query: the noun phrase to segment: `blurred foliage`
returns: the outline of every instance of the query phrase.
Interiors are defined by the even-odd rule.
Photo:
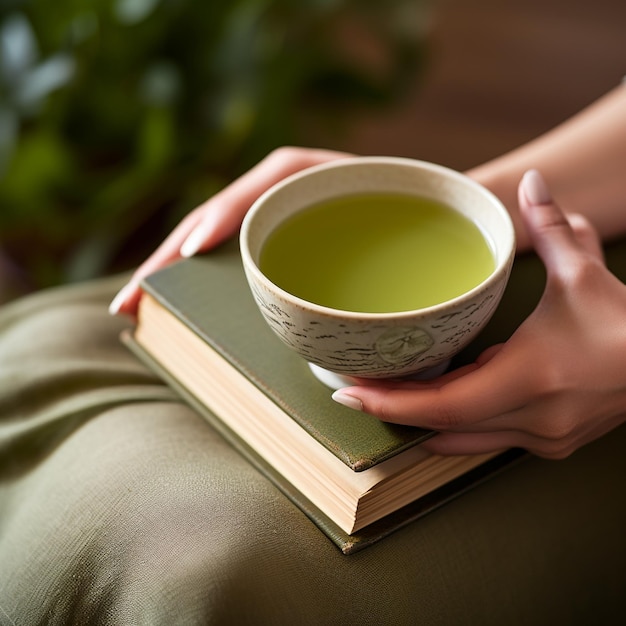
[[[379,105],[396,100],[413,79],[421,57],[421,16],[424,3],[417,0],[107,0],[0,0],[0,247],[32,277],[34,288],[98,275],[133,264],[145,256],[183,215],[278,145],[310,143],[307,127],[342,129],[356,107]]]

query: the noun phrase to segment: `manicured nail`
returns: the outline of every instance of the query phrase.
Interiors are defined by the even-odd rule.
[[[359,411],[363,411],[363,405],[360,399],[354,396],[347,394],[343,390],[339,389],[333,393],[331,397],[335,401],[351,409]]]
[[[196,254],[213,235],[221,220],[221,214],[212,207],[212,210],[206,213],[201,221],[192,231],[182,245],[179,251],[182,257],[188,258]]]
[[[180,249],[180,253],[182,257],[188,258],[196,254],[202,245],[204,238],[204,232],[203,225],[199,224],[190,234],[183,243]]]
[[[542,175],[537,170],[533,169],[526,172],[522,179],[522,189],[525,196],[529,203],[535,205],[548,204],[552,202],[552,196],[548,187]]]
[[[108,310],[111,315],[116,315],[127,298],[132,287],[132,284],[127,284],[119,291],[110,304]]]

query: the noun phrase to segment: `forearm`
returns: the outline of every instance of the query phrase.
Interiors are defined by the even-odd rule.
[[[556,199],[567,211],[586,214],[605,240],[626,233],[626,84],[623,84],[578,114],[549,132],[513,151],[469,171],[470,175],[489,188],[501,198],[511,213],[518,233],[519,250],[526,250],[529,246],[528,237],[521,223],[517,203],[517,186],[525,171],[532,168],[540,170],[549,183]]]

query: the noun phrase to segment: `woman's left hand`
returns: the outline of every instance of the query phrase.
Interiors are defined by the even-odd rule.
[[[236,234],[246,213],[255,200],[271,186],[290,175],[312,166],[350,156],[344,153],[329,150],[293,147],[283,147],[275,150],[246,173],[188,214],[162,243],[134,273],[128,284],[122,288],[112,302],[109,309],[112,314],[122,313],[135,316],[142,293],[140,283],[144,277],[184,257],[207,251]]]

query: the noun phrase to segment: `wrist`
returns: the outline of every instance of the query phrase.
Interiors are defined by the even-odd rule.
[[[500,163],[502,159],[498,159],[468,170],[466,174],[487,188],[499,198],[508,211],[512,219],[516,234],[518,252],[525,252],[531,248],[531,244],[519,211],[517,196],[518,186],[525,171],[501,167]]]

